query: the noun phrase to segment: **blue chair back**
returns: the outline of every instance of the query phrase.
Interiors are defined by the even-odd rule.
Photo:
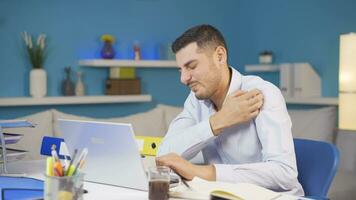
[[[302,186],[304,190],[306,196],[315,196],[323,198],[327,197],[328,190],[336,173],[338,167],[339,161],[339,153],[337,148],[335,145],[325,142],[302,139],[294,139],[295,150],[297,162],[298,172],[298,179]]]

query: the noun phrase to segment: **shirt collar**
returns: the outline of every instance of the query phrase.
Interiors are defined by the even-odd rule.
[[[231,73],[232,71],[231,75],[231,79],[228,91],[226,96],[230,95],[230,94],[235,92],[236,91],[241,89],[242,81],[242,75],[236,70],[232,67],[230,65]]]
[[[230,66],[229,67],[231,70],[231,79],[228,91],[225,97],[225,101],[227,96],[231,94],[240,89],[241,89],[242,81],[242,76],[237,70]],[[203,100],[205,105],[206,105],[211,108],[213,108],[214,107],[212,101],[207,99],[208,100]]]

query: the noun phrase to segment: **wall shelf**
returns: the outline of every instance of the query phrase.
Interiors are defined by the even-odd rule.
[[[295,97],[291,98],[285,98],[286,103],[289,104],[307,105],[325,105],[338,106],[338,99],[336,96],[335,98],[329,97],[322,97],[316,98],[318,97],[312,98],[298,98]]]
[[[278,72],[279,70],[279,65],[263,64],[259,64],[255,65],[246,65],[245,68],[245,72]]]
[[[0,106],[24,106],[45,105],[60,105],[83,104],[98,104],[121,103],[145,102],[150,102],[152,99],[151,95],[110,95],[106,96],[81,96],[59,97],[50,97],[36,98],[28,97],[0,98]]]
[[[176,61],[172,60],[128,60],[108,59],[89,59],[87,60],[80,60],[79,63],[80,66],[89,67],[129,67],[148,68],[176,68],[178,67]]]

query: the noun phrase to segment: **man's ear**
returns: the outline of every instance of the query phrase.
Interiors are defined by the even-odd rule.
[[[228,63],[227,62],[227,53],[226,49],[222,46],[217,46],[219,47],[216,47],[214,55],[215,57],[215,59],[219,65],[224,64]]]

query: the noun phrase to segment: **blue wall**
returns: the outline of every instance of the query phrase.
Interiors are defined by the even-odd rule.
[[[268,1],[240,1],[239,5],[244,11],[244,16],[250,24],[249,37],[251,42],[249,50],[246,56],[249,60],[263,50],[268,48],[275,53],[276,63],[291,62],[310,62],[322,79],[322,96],[338,96],[339,35],[343,33],[356,32],[356,1],[352,0],[343,0],[339,1],[325,0],[317,0],[311,1],[307,0],[291,1],[276,0]],[[277,84],[279,78],[277,74],[268,74],[266,78]]]
[[[46,33],[49,38],[50,51],[45,65],[48,75],[48,96],[60,96],[60,84],[64,74],[63,70],[65,66],[70,65],[76,70],[84,71],[88,95],[99,95],[104,93],[104,82],[108,73],[107,69],[82,68],[78,66],[78,59],[97,57],[101,46],[99,38],[102,33],[109,33],[117,36],[116,48],[118,52],[117,58],[129,58],[128,49],[136,39],[140,42],[144,51],[151,52],[155,45],[172,42],[182,31],[196,24],[207,23],[213,24],[223,32],[229,45],[230,55],[230,64],[243,72],[243,65],[257,63],[257,55],[261,50],[270,49],[275,53],[275,62],[311,62],[323,79],[323,96],[337,96],[338,80],[338,39],[340,33],[356,31],[356,1],[349,0],[339,1],[285,1],[281,0],[261,1],[254,0],[246,1],[226,0],[222,1],[162,0],[134,0],[128,1],[100,0],[55,1],[35,0],[28,1],[14,0],[0,0],[0,97],[29,96],[28,83],[29,64],[25,58],[20,33],[25,30],[33,34]],[[143,93],[152,94],[154,100],[149,103],[69,106],[0,107],[0,118],[10,118],[32,113],[50,108],[56,108],[69,113],[100,117],[124,115],[149,109],[160,103],[175,105],[182,105],[188,91],[179,81],[179,72],[174,69],[141,69],[136,72],[142,80]],[[278,84],[278,73],[260,74],[264,78]],[[158,57],[151,53],[147,53],[146,58]]]

